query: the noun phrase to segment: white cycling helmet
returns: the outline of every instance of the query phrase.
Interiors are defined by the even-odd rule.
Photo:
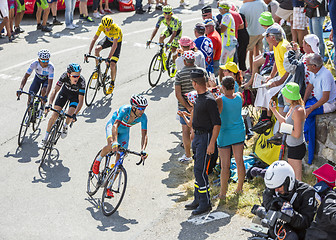
[[[41,49],[38,53],[38,57],[41,59],[49,59],[50,57],[50,51],[46,49]]]
[[[130,103],[132,106],[139,107],[147,107],[148,103],[146,98],[144,96],[140,95],[132,95],[131,100],[130,98]]]
[[[286,161],[280,160],[281,161],[276,161],[272,163],[266,171],[264,179],[265,184],[267,188],[272,189],[278,188],[282,186],[284,186],[284,188],[285,192],[289,192],[293,190],[295,182],[295,174],[293,168]]]

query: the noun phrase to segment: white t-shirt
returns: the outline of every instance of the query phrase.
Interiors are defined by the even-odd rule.
[[[322,67],[316,74],[312,73],[310,73],[309,77],[309,81],[314,87],[314,95],[317,100],[319,100],[322,98],[324,90],[325,91],[330,91],[329,99],[328,102],[330,103],[335,101],[336,97],[336,85],[333,76],[330,71],[323,66]]]
[[[204,56],[201,51],[196,51],[195,54],[195,65],[201,68],[207,69],[206,68],[205,60]],[[176,59],[176,65],[177,71],[181,70],[185,65],[184,64],[184,56],[181,56]]]

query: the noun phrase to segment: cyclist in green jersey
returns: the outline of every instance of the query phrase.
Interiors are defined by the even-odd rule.
[[[160,43],[164,43],[164,39],[168,38],[170,35],[170,38],[165,46],[170,47],[170,45],[172,50],[173,56],[173,68],[176,68],[175,63],[175,61],[177,57],[177,53],[176,51],[179,46],[178,40],[181,38],[182,34],[182,22],[177,17],[173,16],[173,12],[171,6],[168,5],[163,7],[163,15],[160,16],[156,25],[152,33],[150,40],[147,41],[147,45],[148,47],[155,36],[161,24],[162,23],[167,26],[167,29],[162,32],[160,36],[159,41]]]

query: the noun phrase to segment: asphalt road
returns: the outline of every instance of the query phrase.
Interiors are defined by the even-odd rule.
[[[182,155],[180,126],[176,119],[177,102],[173,91],[174,81],[164,73],[158,86],[150,89],[147,78],[149,63],[158,48],[145,49],[145,44],[150,35],[160,13],[156,11],[149,14],[139,15],[133,13],[116,13],[112,15],[114,20],[123,29],[124,39],[118,69],[116,86],[113,96],[104,97],[102,92],[98,93],[94,104],[89,108],[83,107],[77,121],[70,130],[67,138],[60,140],[52,154],[55,163],[46,168],[46,178],[41,178],[38,171],[38,164],[42,153],[36,146],[45,132],[47,121],[43,121],[38,131],[34,135],[30,129],[27,138],[21,149],[16,145],[19,127],[26,105],[26,96],[17,101],[15,93],[30,63],[37,58],[38,49],[47,48],[53,53],[51,59],[55,67],[55,79],[57,79],[71,62],[81,63],[83,76],[88,79],[94,67],[94,61],[83,65],[83,54],[88,51],[88,47],[99,23],[90,24],[74,20],[81,27],[74,31],[64,30],[64,26],[54,26],[52,33],[44,33],[35,30],[37,22],[31,17],[25,18],[22,23],[22,28],[27,30],[11,43],[7,43],[7,39],[0,39],[0,90],[2,100],[0,106],[1,113],[0,148],[1,163],[0,200],[0,239],[87,239],[92,238],[137,239],[245,239],[249,235],[241,231],[241,227],[248,225],[250,220],[237,216],[231,216],[199,225],[189,222],[193,218],[189,211],[185,211],[179,199],[186,194],[181,186],[186,181],[179,175],[187,168],[176,160]],[[136,166],[137,157],[130,156],[124,163],[128,176],[128,184],[125,197],[118,211],[110,217],[105,217],[98,207],[101,197],[102,189],[91,199],[86,193],[87,173],[94,157],[101,147],[105,146],[105,125],[115,110],[124,104],[128,104],[130,96],[135,93],[144,93],[149,100],[149,106],[146,111],[149,119],[148,133],[149,137],[148,152],[150,157],[144,166]],[[196,22],[201,20],[200,6],[192,5],[186,9],[176,9],[175,13],[183,22],[183,35],[193,37],[193,27]],[[140,151],[140,125],[132,127],[129,148],[136,151]],[[170,3],[177,8],[179,2],[175,0]],[[24,89],[28,91],[32,76]],[[64,21],[64,13],[60,12],[59,18]],[[75,20],[79,17],[77,10]]]

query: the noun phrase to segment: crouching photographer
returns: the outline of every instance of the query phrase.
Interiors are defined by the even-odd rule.
[[[270,165],[266,172],[264,179],[266,188],[263,194],[263,202],[262,204],[265,209],[265,214],[264,221],[269,229],[268,234],[275,239],[290,240],[297,240],[304,239],[306,229],[310,226],[316,211],[315,191],[313,187],[303,182],[296,180],[293,168],[285,161],[276,161]]]

